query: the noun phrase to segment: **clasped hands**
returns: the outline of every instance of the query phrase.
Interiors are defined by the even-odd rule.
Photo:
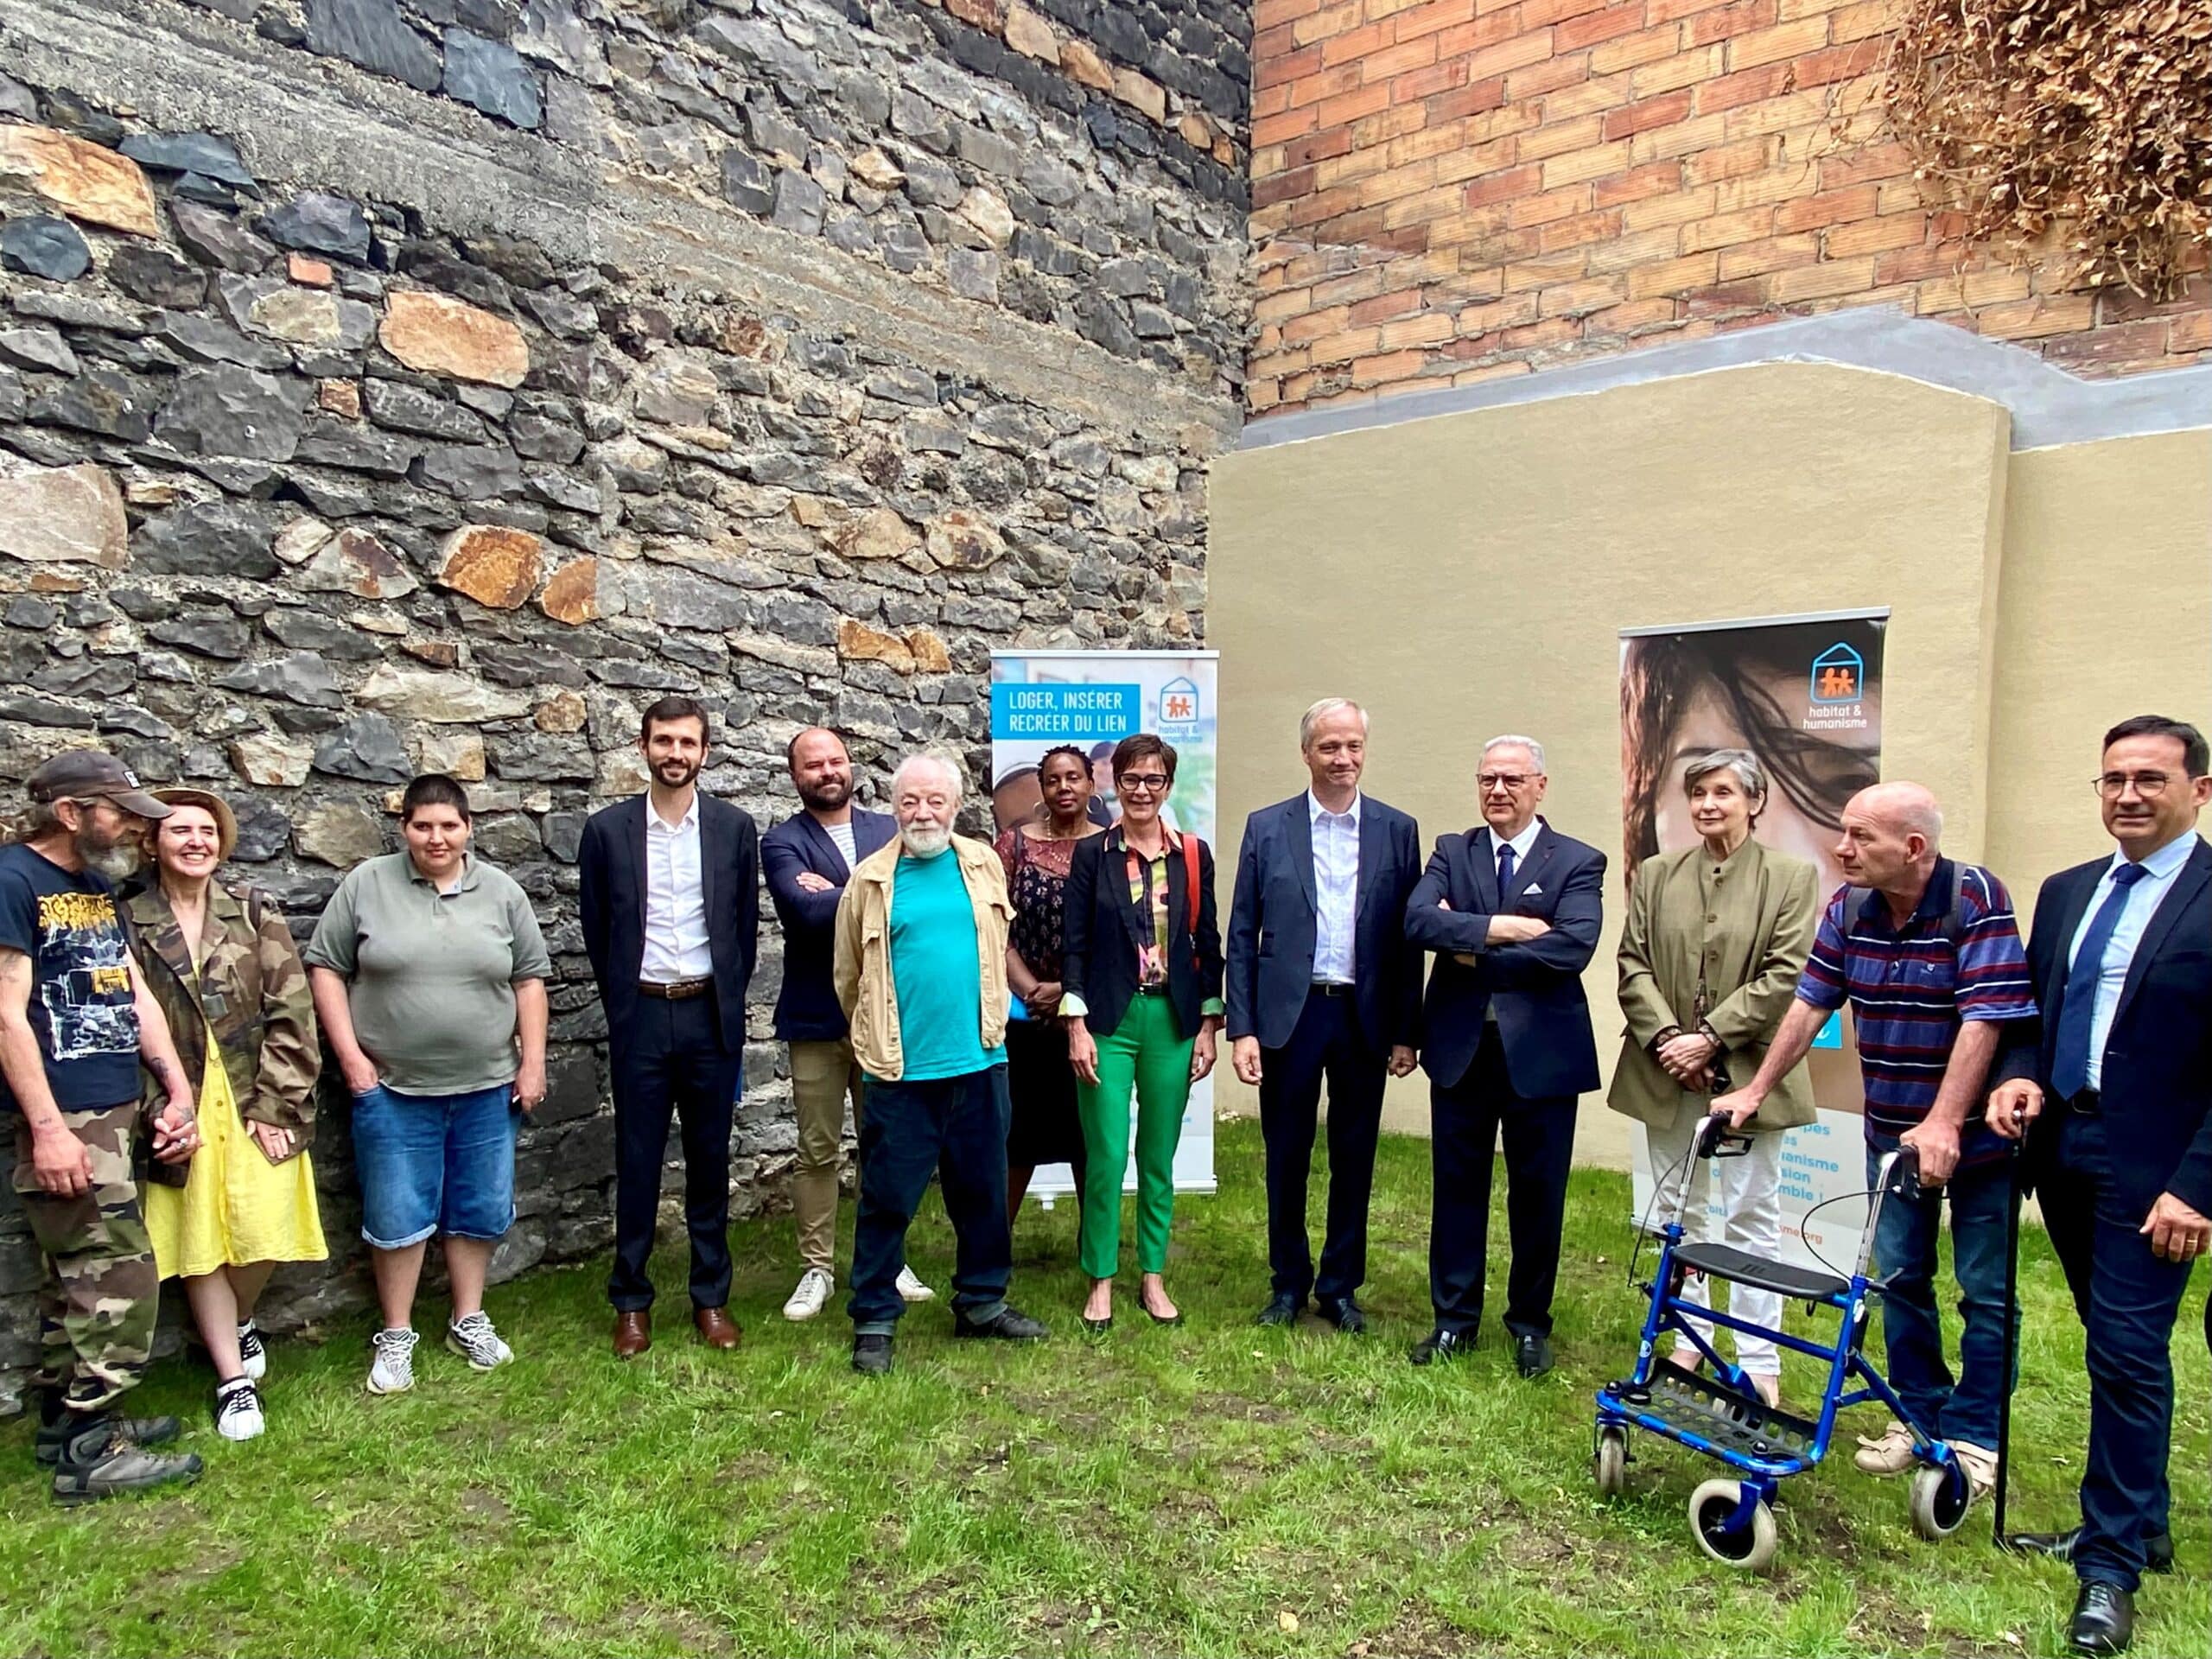
[[[2186,1264],[2212,1252],[2212,1220],[2169,1191],[2159,1194],[2138,1231],[2149,1238],[2153,1254],[2165,1260]],[[2045,1099],[2039,1085],[2029,1078],[2013,1078],[1999,1084],[1989,1094],[1984,1120],[1992,1130],[2007,1140],[2020,1140],[2043,1111]]]

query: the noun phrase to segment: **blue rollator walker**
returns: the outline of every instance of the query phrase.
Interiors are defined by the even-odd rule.
[[[1850,1278],[1754,1256],[1719,1243],[1684,1241],[1683,1218],[1694,1183],[1685,1173],[1673,1215],[1665,1222],[1634,1375],[1606,1384],[1597,1396],[1593,1472],[1599,1491],[1611,1497],[1626,1491],[1630,1431],[1637,1428],[1688,1447],[1725,1465],[1732,1474],[1701,1483],[1688,1504],[1692,1535],[1706,1554],[1729,1566],[1758,1572],[1771,1563],[1778,1541],[1772,1506],[1780,1480],[1817,1465],[1829,1450],[1839,1410],[1873,1401],[1883,1402],[1915,1439],[1909,1513],[1916,1531],[1930,1541],[1948,1537],[1963,1523],[1972,1496],[1968,1476],[1948,1445],[1928,1433],[1862,1351],[1869,1311],[1885,1287],[1867,1273],[1883,1204],[1892,1192],[1909,1197],[1917,1192],[1917,1156],[1909,1147],[1885,1156],[1868,1199],[1868,1216]],[[1816,1421],[1767,1406],[1740,1368],[1721,1358],[1700,1324],[1756,1334],[1825,1363],[1827,1378]],[[1683,1299],[1685,1276],[1693,1271],[1839,1313],[1840,1323],[1833,1346],[1772,1330]],[[1703,1122],[1693,1141],[1692,1159],[1742,1154],[1749,1147],[1718,1114]],[[1669,1333],[1700,1351],[1709,1376],[1661,1357],[1660,1340]]]

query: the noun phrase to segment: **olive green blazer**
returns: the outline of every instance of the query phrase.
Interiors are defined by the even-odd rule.
[[[1618,955],[1619,996],[1627,1029],[1607,1100],[1611,1109],[1659,1128],[1677,1127],[1681,1112],[1703,1113],[1707,1098],[1684,1091],[1649,1052],[1649,1042],[1669,1026],[1691,1030],[1701,957],[1710,1007],[1705,1021],[1725,1045],[1725,1065],[1735,1086],[1751,1082],[1790,1002],[1813,943],[1821,910],[1815,867],[1751,840],[1722,864],[1716,864],[1701,844],[1645,860],[1637,871]],[[1815,1110],[1808,1068],[1802,1063],[1786,1075],[1746,1128],[1769,1132],[1813,1122]]]

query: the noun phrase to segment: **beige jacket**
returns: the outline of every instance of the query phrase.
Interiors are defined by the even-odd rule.
[[[833,978],[836,993],[849,1020],[855,1059],[868,1075],[888,1083],[901,1078],[904,1062],[889,941],[889,920],[902,844],[896,837],[855,868],[840,901],[836,918]],[[1004,1044],[1008,1001],[1006,956],[1012,908],[1000,859],[988,843],[955,834],[951,844],[973,905],[981,981],[981,1042],[988,1052]]]
[[[1817,929],[1821,906],[1815,869],[1804,861],[1768,849],[1753,840],[1718,866],[1700,845],[1649,858],[1637,869],[1618,950],[1619,999],[1627,1028],[1607,1101],[1612,1109],[1658,1128],[1679,1127],[1682,1111],[1702,1115],[1709,1101],[1684,1092],[1648,1052],[1652,1039],[1669,1027],[1690,1031],[1700,969],[1711,1006],[1705,1020],[1725,1046],[1726,1066],[1736,1087],[1751,1083],[1791,1001]],[[1754,1132],[1782,1129],[1815,1121],[1808,1070],[1802,1063],[1788,1072],[1746,1127]]]

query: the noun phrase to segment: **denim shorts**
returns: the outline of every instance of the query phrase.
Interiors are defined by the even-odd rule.
[[[494,1241],[505,1234],[514,1221],[515,1145],[519,1119],[510,1084],[457,1095],[404,1094],[382,1084],[353,1099],[352,1135],[363,1205],[362,1237],[373,1248],[404,1249],[441,1232],[449,1236]]]

